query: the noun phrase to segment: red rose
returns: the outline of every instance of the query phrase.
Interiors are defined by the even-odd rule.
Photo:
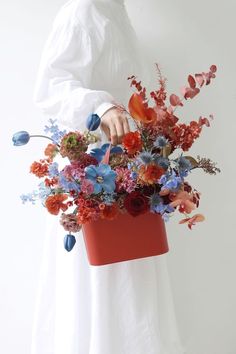
[[[134,191],[129,194],[126,197],[124,201],[124,205],[126,209],[128,212],[129,213],[134,216],[137,216],[146,212],[150,209],[148,198],[144,195],[142,194],[138,191]]]

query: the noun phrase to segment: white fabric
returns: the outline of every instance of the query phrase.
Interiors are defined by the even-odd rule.
[[[64,230],[59,226],[57,217],[48,215],[48,229],[45,236],[44,250],[38,288],[32,336],[31,354],[184,354],[178,333],[166,259],[166,255],[152,257],[100,266],[91,266],[88,261],[81,231],[76,234],[77,243],[69,254],[63,247]],[[133,74],[142,75],[134,34],[122,0],[71,0],[63,6],[56,17],[42,55],[34,95],[34,101],[44,114],[57,119],[66,126],[73,129],[84,129],[87,115],[115,102],[126,104],[131,92],[126,78]],[[102,133],[102,143],[107,140]]]

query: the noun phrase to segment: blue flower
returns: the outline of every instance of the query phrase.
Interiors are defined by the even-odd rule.
[[[166,189],[168,189],[174,192],[178,191],[183,181],[181,177],[177,176],[175,172],[173,170],[172,174],[168,173],[164,175],[162,175],[159,181],[160,184],[162,184],[162,186],[161,190]]]
[[[55,124],[57,120],[49,119],[49,121],[50,125],[48,126],[46,125],[44,129],[44,131],[46,134],[50,134],[51,139],[57,144],[61,141],[62,137],[66,134],[66,130],[61,131],[58,126],[59,125]]]
[[[100,117],[96,114],[90,114],[87,119],[86,124],[87,129],[90,131],[92,131],[96,130],[99,126],[101,122],[101,121]]]
[[[76,239],[74,235],[69,234],[65,236],[64,239],[64,247],[69,253],[72,250],[76,242]]]
[[[134,171],[133,170],[130,174],[131,178],[134,180],[136,180],[138,176],[138,173]]]
[[[103,190],[108,193],[112,193],[115,189],[115,184],[116,172],[112,170],[110,166],[102,163],[97,166],[91,165],[86,167],[85,170],[85,177],[93,182],[94,190],[93,194],[97,194],[103,191]]]
[[[59,175],[58,164],[57,162],[54,162],[50,164],[48,169],[49,171],[49,176],[51,177],[55,177]]]
[[[165,170],[167,170],[170,164],[169,160],[167,159],[169,158],[165,158],[159,155],[156,155],[154,160],[156,164],[157,164]]]
[[[168,140],[163,136],[161,135],[157,137],[154,143],[154,146],[158,148],[163,148],[168,144]]]
[[[154,157],[154,156],[151,152],[147,151],[142,151],[144,152],[141,152],[137,158],[138,162],[140,162],[144,164],[148,164],[152,162]]]
[[[46,186],[44,182],[41,182],[39,185],[39,189],[38,196],[43,203],[44,203],[46,198],[51,194],[51,188]]]
[[[32,202],[30,203],[35,204],[35,202],[38,198],[38,193],[35,191],[31,192],[33,193],[24,194],[23,193],[20,197],[23,204],[24,204],[28,202]]]
[[[59,173],[59,183],[60,187],[64,189],[64,191],[69,192],[73,190],[79,192],[80,192],[80,185],[75,181],[68,180],[63,173],[63,171]]]
[[[18,131],[20,132],[16,132],[13,136],[12,139],[14,146],[20,146],[25,145],[29,142],[30,138],[30,136],[28,132],[24,131]]]
[[[158,204],[152,209],[157,213],[160,213],[162,216],[166,214],[168,214],[175,211],[175,209],[171,206],[168,204],[163,204],[162,202]]]
[[[150,200],[150,206],[151,210],[154,210],[156,206],[162,203],[162,199],[158,193],[155,193],[151,195]]]
[[[115,201],[115,193],[105,193],[107,192],[103,193],[102,198],[101,198],[106,205],[112,205]]]
[[[106,143],[102,145],[101,148],[95,148],[90,150],[89,154],[95,158],[96,158],[99,163],[101,162],[110,144],[108,143]],[[123,151],[123,149],[122,148],[118,146],[115,146],[111,148],[110,153],[122,153]]]
[[[176,163],[178,167],[178,169],[183,171],[187,170],[189,171],[192,167],[192,165],[190,161],[186,158],[182,156],[179,157],[179,158],[175,160]]]

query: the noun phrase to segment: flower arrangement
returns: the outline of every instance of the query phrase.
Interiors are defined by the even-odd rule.
[[[134,90],[130,98],[127,111],[122,105],[118,107],[135,121],[136,130],[125,134],[121,146],[113,146],[109,143],[105,143],[98,148],[92,148],[89,152],[89,145],[99,141],[99,137],[93,132],[99,127],[101,120],[97,114],[91,114],[88,118],[86,124],[87,129],[82,133],[78,131],[61,131],[55,120],[49,119],[49,126],[45,127],[46,137],[51,140],[44,152],[44,158],[39,161],[33,162],[30,168],[30,172],[37,176],[41,181],[37,190],[32,193],[21,196],[23,203],[29,201],[34,204],[37,199],[41,200],[48,212],[54,215],[60,214],[60,223],[69,234],[65,236],[64,245],[68,252],[72,249],[76,241],[75,236],[71,234],[79,231],[83,224],[100,218],[112,220],[120,213],[128,213],[134,217],[149,212],[160,214],[164,220],[168,221],[170,217],[175,211],[179,211],[184,217],[178,222],[182,224],[186,223],[190,229],[197,223],[204,220],[204,216],[198,213],[194,215],[190,215],[199,205],[200,193],[187,182],[186,177],[193,171],[198,168],[209,174],[215,174],[221,170],[209,158],[193,157],[185,154],[200,135],[204,126],[209,127],[212,115],[207,118],[202,116],[197,120],[186,123],[181,122],[176,114],[177,108],[183,106],[184,102],[195,97],[204,85],[209,85],[217,70],[215,65],[211,66],[209,72],[204,72],[188,76],[188,85],[181,89],[181,97],[175,94],[167,95],[166,86],[166,80],[162,75],[158,65],[156,65],[159,85],[157,90],[151,92],[148,99],[146,89],[135,76],[129,77],[130,85]],[[15,146],[27,144],[31,137],[37,137],[25,131],[14,133],[13,140]],[[55,157],[59,154],[67,161],[61,170]]]

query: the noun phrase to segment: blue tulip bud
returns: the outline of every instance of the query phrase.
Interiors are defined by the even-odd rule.
[[[111,148],[111,153],[122,153],[123,151],[122,147],[118,146],[115,146]]]
[[[99,126],[101,122],[101,121],[100,117],[96,114],[90,114],[87,119],[86,124],[87,129],[90,131],[92,131],[96,130]]]
[[[15,133],[12,138],[12,139],[14,146],[21,146],[27,144],[30,139],[30,136],[28,132],[24,131],[20,131],[16,133]]]
[[[65,236],[64,239],[64,247],[69,253],[72,250],[76,242],[75,236],[74,236],[70,234],[69,234]]]

